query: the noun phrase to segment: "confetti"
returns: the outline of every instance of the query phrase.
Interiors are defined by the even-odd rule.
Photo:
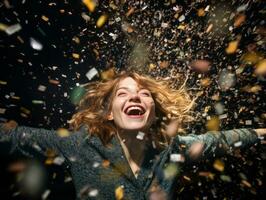
[[[107,20],[107,18],[108,18],[106,14],[102,15],[101,15],[97,21],[96,24],[97,27],[99,28],[103,26]]]
[[[76,53],[72,53],[72,57],[76,59],[79,59],[80,57],[80,55]]]
[[[30,44],[32,48],[39,51],[43,49],[43,45],[35,39],[34,38],[30,38]]]
[[[45,22],[49,21],[49,18],[44,15],[41,16],[42,20],[47,21]]]
[[[178,165],[173,163],[169,163],[164,169],[163,172],[165,180],[166,179],[171,179],[175,177],[176,177],[176,176],[179,172]]]
[[[80,87],[78,86],[74,88],[71,92],[70,97],[70,101],[74,104],[78,104],[79,102],[83,96],[84,94],[85,96],[86,91],[84,87]]]
[[[115,69],[113,68],[111,68],[107,70],[100,73],[101,79],[106,81],[109,80],[113,79],[115,75]]]
[[[230,176],[226,175],[220,175],[220,179],[225,182],[232,182],[232,180]]]
[[[59,130],[58,128],[56,132],[59,137],[66,137],[70,136],[70,131],[69,133],[68,129],[63,128],[59,128]]]
[[[4,108],[0,108],[0,114],[4,114],[6,111],[6,109]]]
[[[258,75],[265,75],[266,73],[266,59],[264,59],[260,61],[256,64],[255,69],[255,74]]]
[[[144,139],[145,133],[143,132],[138,132],[138,133],[136,137],[137,139],[142,140]]]
[[[231,71],[225,69],[221,71],[218,78],[218,82],[219,86],[222,91],[226,91],[235,86],[236,82],[236,76],[233,72],[229,72]]]
[[[115,196],[116,200],[122,200],[124,196],[124,186],[120,186],[116,188],[115,191]]]
[[[239,44],[239,40],[234,40],[236,41],[231,41],[228,45],[228,46],[225,51],[226,51],[227,54],[234,54],[235,53],[237,49]]]
[[[215,131],[219,130],[220,126],[220,119],[218,117],[214,116],[215,117],[211,117],[211,119],[207,121],[206,126],[207,130],[210,131]]]
[[[110,163],[110,161],[108,160],[103,160],[102,165],[102,166],[106,168],[109,167]]]
[[[211,63],[209,61],[205,60],[196,60],[191,63],[191,67],[196,70],[202,72],[206,72],[210,69],[211,65]]]
[[[217,161],[216,159],[213,165],[214,168],[218,171],[223,172],[224,170],[224,164],[221,160],[217,159]]]
[[[86,73],[86,77],[90,80],[94,78],[92,77],[95,77],[98,73],[97,69],[96,68],[92,68]]]
[[[97,5],[96,2],[96,0],[83,0],[83,2],[86,6],[90,12],[94,12]]]
[[[8,35],[11,35],[21,30],[22,28],[20,24],[15,24],[13,25],[12,25],[6,28],[5,31]]]
[[[184,162],[185,161],[185,157],[181,154],[170,154],[170,161],[175,162]]]

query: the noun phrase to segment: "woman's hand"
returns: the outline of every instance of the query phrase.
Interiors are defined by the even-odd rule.
[[[259,129],[254,129],[258,136],[258,137],[262,139],[261,142],[262,144],[266,144],[265,138],[266,134],[266,128],[261,128]]]
[[[18,126],[17,122],[13,120],[9,120],[8,122],[3,123],[2,129],[3,127],[4,131],[9,131],[17,127]]]

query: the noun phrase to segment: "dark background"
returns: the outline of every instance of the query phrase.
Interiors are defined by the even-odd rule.
[[[40,1],[26,0],[20,1],[2,0],[0,4],[0,23],[8,26],[19,23],[23,29],[9,36],[4,31],[0,31],[0,48],[1,52],[0,69],[0,108],[6,110],[0,114],[1,122],[12,119],[17,121],[21,125],[51,129],[55,129],[68,126],[67,122],[75,111],[75,106],[71,100],[71,93],[75,87],[89,81],[85,75],[91,68],[95,67],[99,73],[114,67],[116,71],[133,70],[156,77],[163,77],[181,84],[182,77],[188,76],[187,85],[192,96],[200,93],[195,110],[196,121],[185,127],[185,131],[199,134],[207,131],[206,124],[208,117],[219,115],[213,106],[218,102],[225,106],[223,113],[228,116],[220,120],[220,129],[225,130],[235,128],[256,128],[265,127],[265,75],[254,75],[254,67],[265,55],[265,3],[261,1],[173,1],[100,1],[94,12],[90,12],[81,1]],[[241,152],[237,151],[220,159],[225,163],[225,169],[222,173],[214,169],[212,159],[184,168],[184,175],[180,176],[180,183],[177,187],[181,199],[193,198],[198,199],[248,199],[261,199],[265,188],[265,147],[258,145],[256,147],[248,148]],[[19,189],[17,182],[16,174],[7,169],[16,160],[26,159],[19,154],[7,155],[8,145],[1,145],[1,176],[0,195],[6,199],[27,199],[31,197],[20,195],[14,195]],[[42,164],[47,172],[47,182],[45,188],[51,191],[46,199],[74,199],[74,189],[71,182],[64,181],[68,175],[62,166]],[[219,81],[219,75],[223,69],[235,75],[236,83],[227,90],[222,90]],[[191,63],[197,60],[208,60],[211,64],[210,70],[206,72],[199,71],[191,67]],[[234,40],[241,37],[236,53],[227,54],[225,50],[229,42]],[[100,28],[96,28],[96,21],[103,14],[108,14],[108,21]],[[42,43],[43,47],[40,51],[33,49],[30,44],[30,37]],[[245,21],[235,28],[234,23],[239,14],[245,15]],[[207,171],[216,175],[214,179],[198,175],[203,171]],[[249,62],[242,58],[251,52],[253,61]],[[203,86],[200,81],[205,78],[211,80],[209,85]],[[221,180],[220,175],[230,176],[230,181]],[[199,8],[207,10],[203,16],[198,15]],[[213,23],[213,29],[206,34],[207,27]],[[40,85],[46,86],[46,91],[37,90]],[[76,53],[80,55],[79,59],[73,58],[72,53]],[[33,103],[33,100],[42,100],[42,104]],[[254,86],[260,87],[258,91],[250,90]],[[150,63],[154,65],[156,69],[149,70]],[[128,15],[129,8],[134,8],[134,12]],[[235,73],[240,67],[244,68],[241,73]],[[181,74],[180,79],[173,76],[177,73]],[[49,17],[48,21],[43,20],[42,16]],[[100,80],[100,76],[96,76],[92,80]],[[48,80],[57,80],[56,85]],[[178,17],[182,16],[186,17],[183,21]],[[219,100],[213,97],[218,94]],[[45,163],[41,158],[40,163]],[[189,181],[184,176],[190,177]]]

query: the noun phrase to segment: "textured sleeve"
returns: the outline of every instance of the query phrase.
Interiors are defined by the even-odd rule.
[[[47,150],[53,150],[59,152],[59,147],[60,139],[61,139],[56,133],[56,131],[52,130],[48,130],[40,128],[35,128],[23,126],[19,126],[15,128],[9,129],[5,129],[4,124],[0,124],[0,146],[2,142],[3,143],[8,143],[10,147],[9,151],[10,151],[11,154],[13,151],[18,151],[24,154],[24,155],[31,156],[31,154],[35,152],[40,153],[44,155]]]
[[[218,152],[222,152],[231,150],[233,148],[242,148],[250,146],[254,144],[258,141],[258,137],[254,129],[232,129],[234,130],[222,131],[210,131],[204,134],[200,135],[196,135],[192,134],[185,136],[177,136],[174,141],[180,145],[183,145],[187,154],[190,147],[193,143],[198,142],[202,143],[204,145],[203,154],[206,157],[215,155]]]

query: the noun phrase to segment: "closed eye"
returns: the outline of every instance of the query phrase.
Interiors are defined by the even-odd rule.
[[[117,96],[122,97],[120,96],[124,96],[128,93],[124,92],[119,92],[118,91]]]
[[[142,95],[140,96],[150,97],[151,95],[149,91],[143,91],[139,93]]]

